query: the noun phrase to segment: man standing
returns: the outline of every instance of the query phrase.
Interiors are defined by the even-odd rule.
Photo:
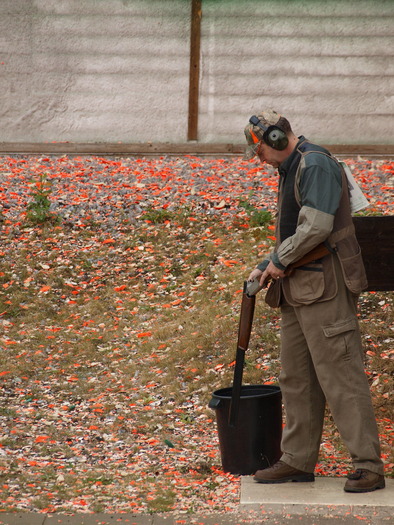
[[[283,434],[281,459],[270,467],[256,472],[254,479],[261,483],[279,483],[289,481],[314,481],[314,469],[317,462],[322,433],[326,401],[329,407],[340,434],[350,453],[355,469],[349,476],[343,490],[350,492],[368,492],[385,487],[378,434],[369,388],[363,365],[363,353],[357,317],[357,297],[367,286],[366,276],[351,216],[347,178],[342,168],[325,148],[311,143],[303,136],[295,136],[287,119],[271,109],[251,117],[245,130],[248,146],[244,157],[250,159],[257,155],[262,163],[266,162],[279,170],[278,215],[276,229],[276,249],[249,274],[249,280],[259,279],[261,286],[269,279],[274,279],[266,294],[266,302],[272,306],[281,308],[281,371],[279,379],[286,415],[286,424]],[[329,252],[324,256],[294,270],[288,275],[285,270],[322,242]]]

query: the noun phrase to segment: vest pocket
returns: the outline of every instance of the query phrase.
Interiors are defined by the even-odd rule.
[[[367,287],[367,282],[365,277],[363,261],[361,251],[362,250],[358,247],[357,253],[349,257],[344,257],[338,249],[338,257],[341,265],[345,283],[351,293],[358,294]]]
[[[289,286],[292,299],[298,303],[306,305],[315,302],[322,297],[325,289],[325,279],[321,264],[309,264],[308,267],[296,269],[293,274],[289,278]]]

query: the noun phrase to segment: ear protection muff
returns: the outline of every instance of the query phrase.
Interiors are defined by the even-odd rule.
[[[250,123],[260,128],[264,131],[263,138],[264,142],[272,148],[280,151],[285,149],[288,144],[288,138],[286,134],[282,129],[275,125],[265,126],[257,116],[252,116],[249,120]]]

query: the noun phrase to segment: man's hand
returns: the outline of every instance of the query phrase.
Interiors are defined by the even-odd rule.
[[[271,278],[274,280],[285,277],[285,273],[274,265],[271,261],[264,272],[257,268],[252,271],[248,277],[248,281],[258,280],[261,287],[267,286],[268,282]]]
[[[248,281],[252,281],[256,279],[256,280],[260,281],[261,275],[262,277],[263,272],[257,268],[250,273],[250,274],[248,278]]]
[[[285,277],[285,273],[274,265],[271,260],[268,265],[266,269],[262,274],[260,280],[261,285],[265,281],[269,280],[270,277],[274,280]]]

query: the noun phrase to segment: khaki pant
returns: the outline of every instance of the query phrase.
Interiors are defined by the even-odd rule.
[[[364,370],[361,340],[356,314],[356,297],[349,292],[343,282],[342,278],[338,276],[338,294],[333,300],[296,307],[282,305],[281,344],[281,360],[282,368],[279,379],[286,413],[286,421],[282,441],[283,461],[297,469],[312,473],[317,462],[322,433],[326,401],[342,439],[349,451],[355,467],[368,469],[379,474],[383,474],[383,464],[380,458],[380,448],[377,427],[372,405],[368,382]]]

